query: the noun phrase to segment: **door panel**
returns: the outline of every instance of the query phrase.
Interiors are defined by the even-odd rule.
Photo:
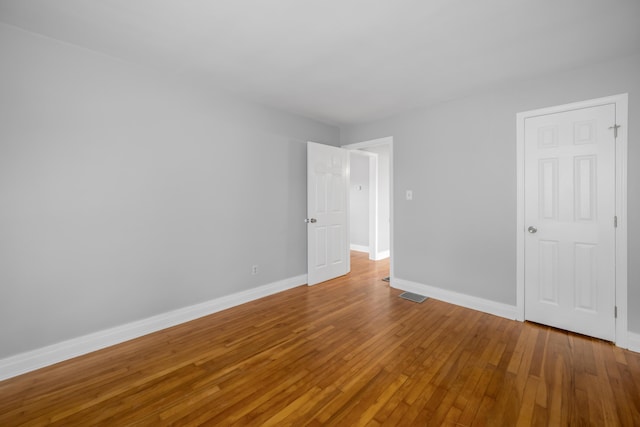
[[[555,241],[539,240],[539,278],[538,276],[539,293],[538,298],[539,302],[557,305],[558,301],[558,252],[559,242]]]
[[[313,285],[348,273],[350,265],[347,226],[348,155],[346,150],[340,148],[309,142],[308,147],[308,197],[307,218],[315,220],[308,223],[308,284]]]
[[[615,340],[615,231],[613,223],[615,212],[615,138],[609,127],[615,123],[615,105],[598,106],[527,118],[525,122],[525,226],[529,231],[525,237],[525,319],[609,340]]]

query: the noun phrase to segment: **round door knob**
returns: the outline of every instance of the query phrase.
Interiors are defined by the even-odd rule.
[[[529,233],[533,234],[537,232],[537,228],[533,226],[529,226],[527,230],[528,230]]]
[[[306,221],[304,222],[309,223],[315,223],[318,221],[314,218],[308,218],[304,220]]]

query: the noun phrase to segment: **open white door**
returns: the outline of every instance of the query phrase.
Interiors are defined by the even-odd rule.
[[[349,253],[349,243],[347,202],[348,188],[348,151],[337,147],[308,142],[307,147],[307,220],[308,232],[308,284],[312,285],[347,274],[350,270]]]

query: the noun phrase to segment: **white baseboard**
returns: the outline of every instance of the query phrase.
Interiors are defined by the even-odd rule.
[[[518,320],[518,315],[517,307],[463,294],[397,278],[391,278],[391,286],[394,288],[430,297],[450,303],[491,314],[510,319]],[[619,339],[616,345],[634,352],[640,352],[640,334],[628,332],[626,339]]]
[[[640,334],[633,333],[631,332],[627,332],[627,336],[626,347],[631,351],[640,353]]]
[[[401,290],[419,294],[453,304],[480,311],[501,317],[515,320],[517,316],[517,307],[501,303],[448,290],[393,277],[390,282],[392,287]]]
[[[369,253],[371,249],[367,246],[352,244],[350,244],[350,250],[360,252]],[[390,250],[385,250],[387,251],[381,251],[376,254],[374,258],[369,258],[375,261],[382,260],[390,257]]]
[[[385,259],[390,257],[390,250],[385,250],[387,251],[382,251],[377,253],[374,260],[377,261]]]
[[[273,294],[307,283],[307,274],[294,277],[268,284],[187,307],[182,308],[123,325],[97,332],[5,358],[0,360],[0,381],[59,362],[133,339],[154,332],[208,315],[229,308]]]
[[[368,253],[369,251],[369,247],[367,246],[352,244],[350,244],[350,250],[355,251]]]

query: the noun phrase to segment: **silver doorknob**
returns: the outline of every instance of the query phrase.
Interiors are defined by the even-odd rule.
[[[314,218],[307,218],[306,220],[305,218],[305,223],[315,223],[318,221]]]
[[[533,226],[529,226],[527,230],[529,233],[533,234],[537,232],[537,228]]]

